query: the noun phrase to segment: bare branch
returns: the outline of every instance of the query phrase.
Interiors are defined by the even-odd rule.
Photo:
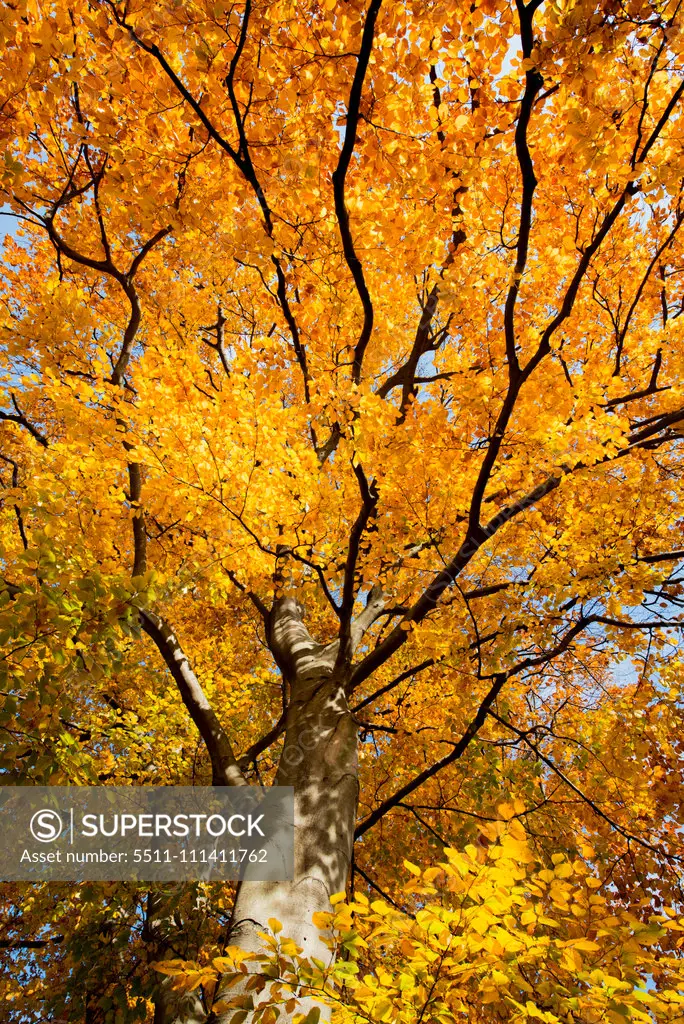
[[[240,770],[229,739],[202,688],[176,636],[166,621],[150,610],[140,610],[139,615],[141,626],[158,648],[175,681],[184,704],[205,743],[212,765],[212,786],[235,786],[247,784]]]
[[[15,413],[7,413],[0,410],[0,420],[13,422],[25,428],[38,443],[44,448],[48,448],[48,441],[44,436],[26,417],[18,405],[15,396],[11,394],[11,400],[15,409]]]
[[[340,623],[340,641],[338,659],[340,664],[351,658],[353,650],[352,625],[352,617],[356,591],[356,574],[361,542],[363,536],[375,514],[379,495],[374,481],[368,482],[361,466],[357,462],[353,467],[359,486],[362,502],[359,512],[350,533],[345,564],[341,606],[339,611]]]
[[[379,821],[390,810],[400,803],[410,794],[444,768],[458,760],[463,754],[486,720],[489,709],[509,677],[509,673],[498,673],[486,696],[482,701],[474,718],[450,753],[424,770],[386,799],[356,827],[355,838],[359,838]]]
[[[362,329],[354,350],[352,378],[356,384],[360,381],[364,354],[373,329],[374,311],[361,263],[355,250],[345,198],[345,188],[346,178],[356,143],[363,86],[372,50],[375,26],[382,0],[371,0],[365,20],[357,64],[348,101],[344,141],[337,166],[332,175],[335,208],[345,260],[353,278],[363,309]]]
[[[14,502],[14,510],[20,536],[24,550],[27,550],[29,546],[22,513],[20,507]],[[0,459],[12,466],[12,489],[18,489],[18,475],[19,467],[15,460],[7,456],[0,454]]]
[[[384,593],[381,586],[372,587],[363,611],[351,623],[351,646],[353,651],[357,648],[365,633],[381,614],[385,606],[387,597]]]
[[[633,841],[652,852],[664,857],[669,860],[684,861],[684,857],[672,855],[662,848],[651,843],[639,836],[629,832],[607,814],[574,783],[567,776],[553,761],[540,751],[538,744],[531,740],[528,733],[519,729],[490,709],[488,714],[492,718],[519,737],[536,755],[545,764],[585,803],[591,808],[593,812],[629,841]]]
[[[528,128],[535,99],[543,85],[543,78],[535,68],[528,68],[525,73],[525,85],[515,132],[515,149],[522,182],[522,196],[520,206],[520,217],[513,279],[508,290],[504,313],[504,329],[508,367],[511,379],[519,375],[519,365],[516,350],[515,327],[515,309],[521,278],[526,268],[532,219],[533,196],[537,183],[528,143]],[[526,60],[530,59],[534,44],[532,25],[535,8],[531,3],[527,8],[521,0],[516,0],[519,19],[523,56]]]
[[[355,714],[388,692],[394,689],[404,681],[418,674],[437,663],[434,658],[430,658],[417,665],[407,669],[398,676],[361,701],[351,709],[353,714]]]
[[[282,735],[285,730],[287,709],[285,709],[279,720],[274,724],[272,728],[246,750],[237,760],[237,764],[240,769],[244,771],[252,764],[256,762],[257,757],[267,749]]]
[[[142,487],[141,467],[139,463],[128,463],[129,491],[128,498],[134,510],[132,524],[134,543],[134,562],[132,576],[137,577],[143,575],[147,568],[147,541],[144,515],[140,504]]]

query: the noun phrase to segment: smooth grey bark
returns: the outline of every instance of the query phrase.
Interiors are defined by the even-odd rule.
[[[292,882],[245,882],[239,887],[233,915],[230,943],[252,952],[263,952],[263,943],[257,932],[266,930],[269,917],[277,918],[283,926],[282,934],[294,940],[303,949],[303,955],[329,962],[331,954],[320,931],[312,922],[313,913],[330,910],[330,896],[345,889],[351,863],[358,795],[357,726],[348,705],[345,689],[349,674],[336,665],[339,642],[322,645],[313,640],[303,622],[303,609],[293,598],[283,598],[274,605],[269,633],[270,648],[285,677],[290,693],[284,744],[274,785],[294,787],[294,820],[295,868]],[[381,606],[379,601],[354,631],[357,643]],[[227,1024],[234,1010],[219,1016],[220,1024]],[[309,1003],[298,1006],[298,1012],[307,1011]],[[233,987],[229,995],[237,995],[240,991]]]

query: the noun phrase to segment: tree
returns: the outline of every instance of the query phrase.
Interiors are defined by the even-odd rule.
[[[679,902],[681,631],[682,361],[682,16],[674,0],[382,4],[380,0],[218,3],[127,0],[20,1],[2,6],[4,198],[19,227],[5,242],[3,267],[2,556],[2,771],[9,782],[293,784],[297,819],[296,881],[143,893],[138,886],[5,888],[4,943],[13,951],[6,991],[20,1020],[143,1020],[152,999],[156,1023],[204,1020],[217,985],[210,981],[178,997],[148,966],[155,959],[193,960],[225,943],[261,953],[269,918],[310,957],[330,962],[325,937],[314,921],[347,886],[408,909],[425,898],[403,888],[399,864],[499,841],[487,831],[509,805],[543,865],[557,852],[582,857],[607,885],[609,904],[640,919]]]

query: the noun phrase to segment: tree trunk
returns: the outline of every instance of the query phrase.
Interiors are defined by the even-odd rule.
[[[284,934],[294,939],[308,955],[326,957],[317,932],[310,922],[312,912],[329,909],[329,896],[345,889],[350,864],[358,793],[356,736],[357,729],[348,710],[343,688],[336,679],[312,681],[307,701],[290,709],[283,753],[275,785],[295,787],[295,879],[291,882],[247,882],[240,887],[235,907],[232,943],[252,949],[252,944],[245,944],[257,925],[262,928],[270,916],[282,921]]]
[[[283,938],[292,938],[306,955],[330,963],[331,953],[311,916],[330,910],[330,896],[345,889],[351,862],[358,797],[358,728],[348,707],[347,692],[354,649],[383,607],[385,598],[380,587],[373,587],[364,608],[352,623],[350,605],[342,639],[323,645],[313,640],[303,623],[304,609],[291,597],[279,597],[269,612],[259,603],[267,629],[268,645],[281,672],[288,699],[283,749],[274,785],[294,788],[294,877],[292,881],[264,882],[244,880],[239,886],[233,913],[230,944],[252,953],[269,952],[259,934],[267,930],[270,917],[281,922]],[[141,611],[141,624],[159,648],[179,688],[179,692],[204,741],[212,761],[213,785],[246,785],[229,740],[200,685],[171,627],[154,612]],[[183,1008],[162,983],[156,997],[155,1024],[198,1024],[202,1019],[201,1002],[196,998]],[[218,994],[231,999],[248,991],[237,984]],[[230,1010],[210,1020],[226,1024],[235,1011]],[[300,1003],[297,1012],[305,1012],[313,1003]],[[285,1024],[288,1018],[283,1012],[278,1019]]]
[[[282,923],[282,936],[292,938],[308,957],[314,956],[328,963],[331,955],[312,919],[314,912],[330,910],[330,896],[345,889],[351,862],[358,795],[357,727],[350,712],[345,691],[346,673],[336,665],[338,643],[324,646],[314,643],[303,625],[301,608],[289,598],[278,602],[270,639],[271,649],[288,682],[291,696],[286,722],[285,742],[274,785],[294,787],[294,880],[289,882],[243,882],[239,889],[234,910],[230,943],[251,952],[264,952],[264,945],[257,932],[266,930],[269,917]],[[234,1010],[219,1018],[222,1024],[229,1020]],[[306,1012],[307,1006],[301,1005],[297,1012]],[[239,994],[234,987],[226,995]]]

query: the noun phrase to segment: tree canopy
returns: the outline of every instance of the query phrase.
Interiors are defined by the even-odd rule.
[[[348,1003],[370,1018],[581,1021],[676,1020],[681,892],[684,348],[684,154],[682,20],[679,0],[416,0],[399,5],[375,0],[16,0],[0,4],[2,209],[11,221],[2,256],[0,312],[0,571],[0,781],[6,784],[293,784],[300,799],[313,786],[339,859],[318,873],[325,889],[317,925],[347,930],[346,951],[329,969],[347,971]],[[209,1021],[235,896],[232,886],[186,886],[165,894],[164,927],[154,931],[156,896],[137,885],[3,887],[0,944],[10,951],[2,981],[13,1021]],[[195,963],[191,1010],[170,1009],[151,962]],[[497,931],[534,935],[539,946],[490,948]],[[355,907],[393,950],[374,962],[370,927],[349,923]],[[446,954],[456,919],[463,933],[462,959]],[[328,898],[346,887],[352,902],[333,917]],[[302,855],[308,865],[325,838],[322,824]],[[369,960],[360,992],[348,957]],[[647,988],[671,993],[649,1009]],[[403,860],[429,868],[417,882]],[[306,942],[287,919],[282,934]]]

